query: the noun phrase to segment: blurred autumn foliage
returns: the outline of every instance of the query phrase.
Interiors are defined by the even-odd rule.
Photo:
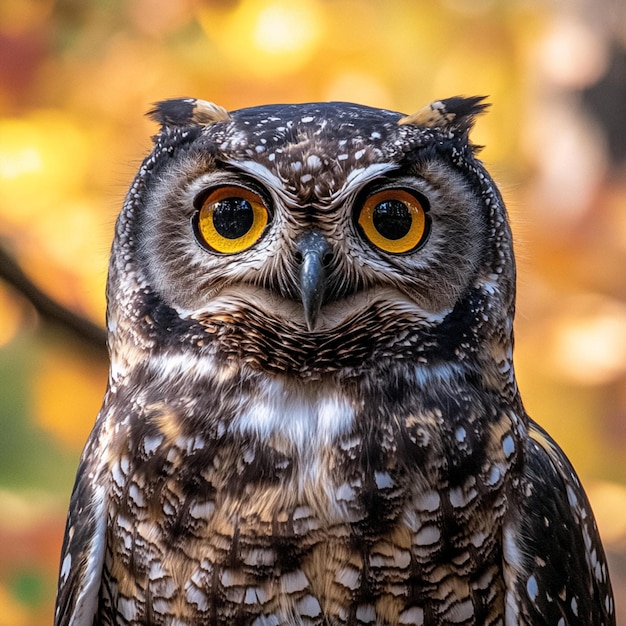
[[[503,187],[516,235],[519,269],[516,368],[529,413],[549,430],[570,456],[589,492],[609,554],[619,610],[624,620],[626,612],[626,211],[626,4],[621,0],[386,0],[206,0],[20,0],[0,3],[0,245],[42,291],[96,324],[104,324],[104,284],[113,224],[125,190],[156,129],[142,116],[154,100],[195,95],[232,109],[269,102],[349,100],[411,113],[432,100],[459,94],[488,94],[493,107],[478,123],[472,139],[485,147],[482,157]],[[14,287],[0,283],[0,626],[47,625],[51,620],[63,523],[78,457],[98,410],[106,382],[107,363],[104,352],[46,321]]]

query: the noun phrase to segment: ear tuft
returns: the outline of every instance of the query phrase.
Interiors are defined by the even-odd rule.
[[[231,119],[229,112],[225,109],[211,102],[199,99],[187,98],[185,99],[174,99],[166,100],[156,103],[147,115],[153,120],[161,124],[162,129],[169,127],[200,126],[205,126],[214,123]]]
[[[433,102],[412,115],[408,115],[398,120],[398,125],[413,125],[450,130],[456,132],[468,133],[473,125],[475,116],[481,113],[490,106],[484,102],[486,96],[462,97],[458,96]]]

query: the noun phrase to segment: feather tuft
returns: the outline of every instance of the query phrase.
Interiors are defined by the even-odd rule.
[[[199,99],[188,98],[166,100],[156,103],[147,114],[151,119],[161,124],[162,129],[170,127],[199,126],[204,126],[223,121],[227,121],[231,119],[230,113],[224,108],[211,102]]]
[[[412,125],[450,130],[457,132],[468,133],[473,125],[475,116],[485,111],[490,105],[484,101],[486,97],[482,96],[465,97],[458,96],[433,102],[413,114],[405,116],[398,120],[398,125]]]

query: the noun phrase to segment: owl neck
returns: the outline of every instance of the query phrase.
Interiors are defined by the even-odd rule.
[[[416,327],[414,319],[393,314],[373,308],[367,316],[333,333],[309,333],[295,326],[283,325],[277,327],[253,310],[229,319],[225,316],[209,320],[183,319],[148,290],[136,291],[123,308],[109,309],[110,344],[113,380],[138,368],[149,367],[146,377],[182,377],[205,378],[209,387],[221,379],[253,380],[258,376],[281,381],[296,388],[308,388],[312,394],[322,384],[343,388],[355,385],[371,389],[380,388],[383,394],[391,396],[395,393],[389,380],[424,388],[431,384],[444,386],[450,382],[489,389],[513,401],[517,395],[512,359],[513,335],[511,314],[506,320],[492,320],[492,308],[481,289],[471,294],[440,322]],[[481,325],[467,322],[476,319],[482,320]]]

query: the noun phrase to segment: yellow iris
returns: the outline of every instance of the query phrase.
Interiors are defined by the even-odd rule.
[[[411,251],[419,246],[425,239],[428,234],[428,221],[424,207],[417,197],[404,189],[385,189],[374,193],[365,200],[358,217],[358,224],[364,236],[376,247],[386,252],[400,254]]]
[[[224,254],[232,254],[240,252],[248,248],[258,241],[267,226],[269,219],[269,212],[262,198],[257,194],[247,189],[236,186],[224,186],[211,191],[204,200],[196,218],[196,231],[201,243],[213,251]]]

